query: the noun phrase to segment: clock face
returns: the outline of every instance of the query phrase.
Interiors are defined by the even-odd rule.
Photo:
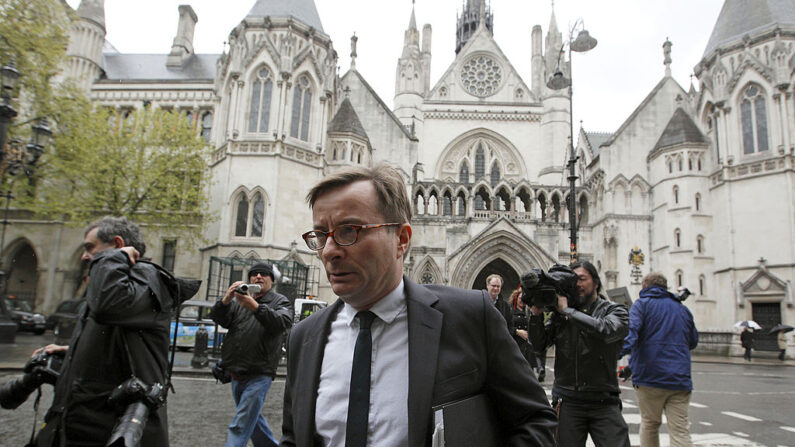
[[[495,60],[488,56],[484,55],[478,55],[468,60],[461,69],[460,78],[462,85],[467,92],[478,97],[487,97],[496,93],[500,86],[502,81],[502,70],[499,64]]]

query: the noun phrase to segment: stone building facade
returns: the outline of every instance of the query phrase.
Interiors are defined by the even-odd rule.
[[[569,196],[567,164],[570,122],[568,90],[550,90],[545,83],[558,68],[566,75],[570,65],[559,49],[566,43],[553,14],[545,32],[536,24],[528,43],[532,73],[518,73],[493,36],[493,12],[480,0],[467,0],[457,22],[455,54],[437,56],[448,67],[439,79],[431,79],[431,24],[418,28],[414,10],[409,11],[402,52],[397,57],[392,108],[356,68],[356,36],[351,39],[351,67],[337,75],[337,53],[312,0],[258,0],[229,36],[229,48],[222,54],[194,54],[192,40],[197,17],[191,6],[180,6],[178,28],[170,54],[120,54],[106,41],[103,0],[83,0],[78,9],[63,77],[77,78],[95,102],[124,112],[147,104],[186,112],[214,151],[207,165],[212,176],[211,208],[219,218],[206,227],[207,245],[186,252],[165,228],[148,230],[152,256],[159,261],[171,252],[176,274],[205,278],[210,257],[289,259],[322,270],[315,255],[304,248],[300,235],[312,224],[303,196],[314,182],[342,166],[389,162],[402,171],[415,208],[413,243],[406,264],[407,275],[419,282],[481,288],[490,273],[501,273],[512,290],[525,270],[569,261]],[[702,59],[695,65],[696,84],[685,88],[671,77],[671,42],[661,45],[665,71],[659,80],[649,79],[650,93],[616,131],[593,132],[580,128],[576,135],[579,256],[596,264],[608,289],[626,288],[630,296],[637,296],[639,276],[653,270],[665,273],[674,286],[687,286],[695,295],[687,301],[700,328],[729,328],[734,321],[753,318],[764,324],[794,321],[792,282],[795,278],[795,192],[793,166],[795,135],[795,0],[726,0]],[[48,310],[71,293],[79,271],[79,233],[56,222],[27,222],[19,209],[7,236],[6,261],[16,260],[11,277],[34,287],[37,307]],[[310,292],[328,301],[334,298],[324,278]]]

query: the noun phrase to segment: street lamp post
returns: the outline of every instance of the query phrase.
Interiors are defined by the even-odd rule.
[[[577,158],[574,147],[573,140],[573,85],[572,52],[588,52],[597,45],[597,40],[591,36],[584,28],[582,20],[578,19],[570,29],[568,42],[569,64],[569,79],[564,74],[560,69],[560,60],[564,53],[565,45],[561,46],[558,59],[558,68],[547,83],[548,88],[555,90],[560,90],[568,87],[570,104],[569,109],[569,122],[570,126],[569,145],[569,159],[567,165],[569,169],[569,174],[568,178],[570,187],[569,200],[570,252],[570,263],[578,262],[577,232],[578,228],[576,209],[576,166]],[[579,33],[576,39],[573,39],[574,34],[579,28]]]
[[[32,128],[32,137],[29,144],[23,145],[17,140],[8,140],[8,131],[12,121],[17,115],[17,111],[11,106],[12,94],[20,75],[13,61],[0,68],[2,79],[2,89],[0,93],[0,196],[5,198],[5,204],[0,237],[0,296],[5,296],[6,290],[6,274],[3,268],[3,255],[10,202],[13,197],[10,184],[7,184],[8,177],[12,177],[22,173],[28,177],[33,175],[35,166],[53,135],[46,118],[39,118]]]

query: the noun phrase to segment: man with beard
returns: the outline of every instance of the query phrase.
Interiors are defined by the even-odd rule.
[[[237,288],[244,283],[239,281],[232,284],[222,299],[216,303],[211,312],[212,320],[228,329],[222,347],[222,365],[231,375],[232,391],[237,410],[228,430],[226,447],[244,447],[250,438],[255,447],[279,445],[261,412],[267,393],[275,375],[281,353],[281,347],[284,333],[292,324],[292,313],[289,299],[273,290],[275,276],[274,269],[270,264],[260,263],[253,266],[248,273],[249,284],[260,285],[260,291],[252,295],[236,292]]]
[[[551,345],[555,344],[555,378],[552,391],[553,405],[558,414],[559,424],[557,435],[557,445],[563,447],[584,447],[589,433],[596,446],[629,447],[628,427],[621,414],[621,403],[616,371],[618,357],[624,337],[628,334],[628,312],[624,306],[612,302],[601,296],[602,285],[595,267],[589,261],[572,264],[573,271],[578,277],[577,288],[579,296],[576,302],[569,302],[568,298],[558,295],[556,311],[545,324],[542,308],[532,306],[529,327],[530,340],[539,352]]]

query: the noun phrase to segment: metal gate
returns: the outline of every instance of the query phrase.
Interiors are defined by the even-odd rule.
[[[317,294],[318,272],[317,267],[305,265],[294,261],[259,259],[226,258],[211,256],[207,282],[206,300],[215,301],[222,298],[231,283],[241,280],[245,280],[245,275],[252,266],[258,263],[266,263],[276,265],[282,276],[274,285],[276,291],[284,295],[292,302],[298,298],[305,298]]]

